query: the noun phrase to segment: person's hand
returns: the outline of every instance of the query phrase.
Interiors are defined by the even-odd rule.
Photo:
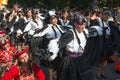
[[[26,38],[26,35],[25,33],[22,37],[25,41]]]
[[[38,29],[37,27],[35,30],[36,33],[40,31],[39,27]]]
[[[20,38],[21,34],[16,34],[16,38]]]

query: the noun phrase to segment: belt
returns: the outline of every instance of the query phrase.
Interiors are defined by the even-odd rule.
[[[82,56],[83,53],[75,53],[67,52],[66,55],[72,57],[77,57]]]
[[[110,38],[110,35],[105,35],[105,38]]]

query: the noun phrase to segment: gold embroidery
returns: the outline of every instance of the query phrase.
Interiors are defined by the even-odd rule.
[[[30,70],[25,71],[27,72],[23,72],[22,67],[19,67],[19,70],[20,74],[19,72],[20,78],[20,80],[34,80],[34,74],[30,72]]]

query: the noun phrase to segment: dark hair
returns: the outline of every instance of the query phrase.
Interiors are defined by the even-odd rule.
[[[104,15],[112,16],[111,15],[111,13],[109,11],[105,11],[101,14]]]

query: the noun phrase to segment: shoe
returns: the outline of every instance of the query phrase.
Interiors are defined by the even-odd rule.
[[[105,79],[107,79],[107,76],[106,76],[102,74],[101,73],[101,77]]]
[[[102,77],[101,76],[97,76],[97,79],[102,79]]]
[[[116,70],[116,73],[120,74],[120,71]]]

